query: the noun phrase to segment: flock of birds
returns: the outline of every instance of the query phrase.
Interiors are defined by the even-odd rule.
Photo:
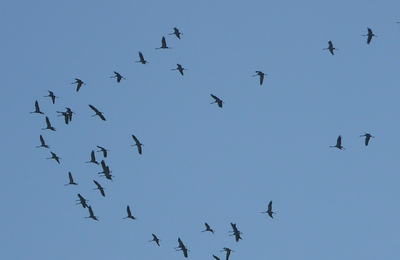
[[[107,156],[109,150],[101,146],[96,147],[101,150],[96,151],[101,152],[104,159],[99,163],[96,159],[95,151],[91,150],[90,160],[85,163],[92,163],[101,166],[102,170],[98,174],[112,181],[111,170],[104,160]],[[78,193],[78,199],[76,204],[88,209],[89,216],[85,217],[98,221],[98,216],[95,215],[91,205],[88,205],[88,200]],[[64,122],[68,125],[72,120],[74,112],[68,106],[65,111],[56,111],[59,116],[64,116]],[[235,241],[240,242],[242,232],[239,231],[235,223],[230,223],[232,228],[231,235],[235,237]],[[188,258],[188,249],[178,236],[178,245],[175,249],[183,252],[184,257]],[[89,108],[95,113],[92,117],[98,116],[102,121],[107,121],[102,112],[92,105],[88,104]],[[143,145],[133,133],[132,138],[135,143],[131,146],[137,146],[138,152],[141,156]],[[101,196],[105,197],[105,189],[98,181],[93,180],[96,187],[92,190],[99,190]],[[76,92],[78,92],[85,83],[80,78],[75,78],[75,81],[70,84],[76,84]],[[46,130],[57,131],[50,122],[49,117],[45,116],[46,127],[41,130]],[[223,108],[223,100],[212,94],[210,94],[214,101],[209,104],[217,103],[218,107]],[[255,71],[256,74],[252,77],[259,76],[259,85],[263,84],[266,74],[261,71]],[[43,97],[51,98],[52,105],[56,103],[57,96],[52,91],[48,90],[48,95]],[[330,147],[341,149],[345,149],[342,145],[342,138],[339,134],[335,145]],[[39,137],[41,145],[35,147],[39,148],[51,148],[46,142],[41,134]],[[136,220],[128,204],[126,208],[127,216],[122,219],[129,219]],[[367,28],[368,32],[365,36],[367,36],[367,44],[370,44],[372,37],[376,37],[370,28]],[[267,211],[261,212],[267,214],[273,219],[272,202],[271,200],[268,205]],[[119,84],[122,79],[126,80],[122,75],[115,71],[111,78],[115,78]],[[74,180],[71,172],[68,172],[69,183],[64,186],[73,185],[79,185]],[[40,109],[37,99],[35,102],[35,110],[31,114],[40,114],[45,115]],[[370,138],[374,138],[370,133],[363,134],[359,137],[365,137],[365,146],[368,146]],[[165,37],[162,37],[161,43],[161,47],[155,49],[171,49],[167,45]],[[221,252],[226,252],[225,260],[228,260],[230,255],[233,251],[225,246]],[[51,155],[48,159],[53,159],[60,165],[60,158],[52,151],[50,151]],[[333,47],[332,41],[328,41],[329,47],[322,50],[329,50],[332,55],[334,55],[333,51],[338,49]],[[185,68],[178,63],[176,68],[170,70],[178,70],[183,77]],[[142,52],[139,52],[139,59],[138,63],[144,64],[148,63],[144,58]],[[205,225],[206,229],[200,232],[209,232],[214,234],[214,231],[207,222]],[[161,240],[153,233],[153,239],[148,242],[155,242],[159,247]],[[169,35],[175,35],[179,40],[182,33],[175,27],[174,32]],[[217,260],[221,259],[215,255],[212,255]]]

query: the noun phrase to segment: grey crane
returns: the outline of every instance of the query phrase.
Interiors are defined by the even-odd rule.
[[[215,101],[209,104],[212,104],[217,103],[220,108],[222,108],[222,104],[224,103],[221,99],[212,94],[210,94],[212,98],[214,98]]]
[[[69,182],[69,183],[64,185],[64,186],[71,185],[78,185],[78,184],[74,182],[71,172],[68,172]]]
[[[132,217],[131,211],[129,205],[127,205],[127,210],[126,208],[127,212],[127,217],[123,218],[124,219],[131,218],[129,219],[136,220],[136,219],[133,215]]]
[[[126,80],[126,78],[125,78],[119,73],[115,71],[114,72],[115,76],[111,76],[111,78],[117,78],[117,80],[118,84],[121,80],[122,79]]]
[[[76,91],[77,93],[80,89],[82,85],[86,85],[81,79],[77,78],[75,78],[75,82],[70,83],[73,84],[77,84],[77,88]]]
[[[43,115],[45,114],[41,111],[40,110],[39,105],[37,99],[35,102],[35,111],[29,113],[32,114],[32,113],[43,114]]]
[[[161,41],[162,45],[161,47],[155,49],[172,49],[169,47],[167,47],[166,41],[164,36],[163,36]]]
[[[273,214],[277,214],[273,212],[272,209],[272,201],[270,201],[268,205],[268,207],[267,211],[263,212],[260,213],[266,213],[272,218],[273,218]]]
[[[92,117],[97,115],[98,116],[104,121],[106,121],[105,117],[103,116],[103,112],[101,112],[93,106],[89,104],[89,107],[97,114],[93,115],[92,116]]]
[[[88,200],[84,199],[83,196],[82,196],[79,194],[76,195],[80,198],[77,200],[75,200],[79,202],[75,204],[77,205],[81,204],[83,208],[89,207],[88,206],[86,202],[88,202]]]
[[[236,224],[237,223],[230,223],[233,229],[233,231],[228,231],[234,233],[229,236],[235,236],[235,238],[236,242],[240,242],[238,241],[243,238],[240,237],[240,234],[243,234],[237,229]]]
[[[368,133],[364,134],[366,135],[360,135],[360,137],[365,137],[365,146],[368,146],[371,136],[372,138],[376,138],[375,137]]]
[[[160,246],[159,241],[162,241],[159,239],[158,238],[155,234],[152,234],[153,238],[153,239],[148,242],[154,242],[152,241],[156,242],[157,245]]]
[[[41,145],[40,146],[36,146],[36,148],[42,147],[47,148],[49,148],[49,145],[46,145],[44,140],[42,136],[43,135],[40,135],[40,139]]]
[[[105,193],[104,191],[105,187],[104,189],[97,181],[93,180],[93,181],[97,187],[97,188],[92,189],[95,190],[99,190],[102,196],[105,197]]]
[[[65,124],[68,124],[69,120],[69,116],[67,112],[58,111],[56,112],[61,114],[57,116],[64,116],[64,117]]]
[[[88,207],[89,213],[89,217],[84,217],[87,218],[92,218],[94,220],[98,221],[98,216],[95,216],[92,209],[90,205]]]
[[[140,60],[138,61],[134,61],[136,62],[144,64],[148,63],[144,58],[142,53],[141,52],[137,52],[139,53],[139,56]]]
[[[187,259],[188,255],[188,251],[189,251],[183,243],[179,237],[178,238],[178,243],[179,243],[178,247],[176,247],[174,248],[178,250],[175,251],[182,251],[185,258],[186,257]]]
[[[48,89],[49,95],[43,97],[50,97],[52,101],[53,104],[55,104],[55,99],[59,97],[55,96],[53,92],[49,90]]]
[[[179,29],[178,30],[175,26],[173,29],[174,29],[174,32],[169,34],[170,35],[175,35],[178,39],[182,39],[180,37],[180,35],[182,35],[184,34],[180,32]]]
[[[73,112],[72,111],[69,107],[66,107],[66,112],[68,115],[69,121],[72,121],[72,114],[76,114]]]
[[[183,75],[184,75],[183,71],[188,69],[183,68],[180,64],[177,64],[177,68],[175,69],[170,69],[173,70],[178,70],[182,76]]]
[[[55,159],[53,160],[57,161],[58,164],[60,164],[60,161],[58,160],[62,159],[55,154],[56,153],[50,152],[52,156],[49,158],[46,159]]]
[[[333,47],[332,41],[329,41],[328,44],[328,48],[324,48],[323,50],[329,50],[330,51],[333,56],[334,54],[333,50],[340,50],[338,49]]]
[[[46,115],[46,123],[47,127],[46,128],[42,128],[42,130],[48,129],[54,131],[56,131],[54,127],[52,127],[50,121],[48,117]]]
[[[206,229],[200,232],[204,232],[208,231],[214,234],[214,230],[210,228],[209,224],[207,223],[205,223]]]
[[[372,37],[378,37],[374,34],[373,34],[372,30],[369,28],[367,28],[368,32],[366,35],[361,35],[363,36],[367,36],[367,44],[371,44],[370,43],[372,39]]]
[[[231,252],[235,252],[234,251],[226,247],[224,247],[222,251],[221,249],[221,252],[226,251],[226,260],[229,260],[229,257]]]
[[[91,160],[86,162],[87,163],[93,163],[98,165],[99,163],[96,161],[95,156],[94,150],[92,150],[91,155]]]
[[[260,77],[260,85],[262,85],[263,84],[264,76],[268,74],[266,74],[260,71],[255,71],[256,75],[253,75],[253,77],[258,76]]]
[[[141,143],[140,142],[132,133],[132,138],[134,139],[135,143],[136,144],[130,146],[137,146],[138,150],[138,153],[141,154],[142,154],[142,146],[145,146]]]
[[[329,146],[333,148],[337,148],[341,150],[343,149],[344,151],[345,149],[341,144],[341,139],[342,139],[340,135],[339,135],[337,139],[336,145],[334,146]]]
[[[104,160],[102,160],[101,163],[102,169],[103,167],[103,172],[99,172],[99,174],[104,174],[101,176],[105,176],[108,179],[112,181],[112,177],[113,177],[111,174],[112,171],[109,170],[109,166],[106,165]]]
[[[107,152],[110,151],[102,147],[97,145],[97,147],[101,150],[96,152],[102,152],[103,153],[103,157],[106,158],[107,156]]]

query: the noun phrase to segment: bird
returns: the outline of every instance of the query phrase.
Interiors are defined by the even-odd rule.
[[[118,72],[114,71],[115,76],[111,76],[111,78],[117,78],[117,80],[118,84],[121,80],[121,79],[125,79],[126,81],[126,78],[125,78],[120,74]]]
[[[89,200],[84,199],[83,196],[81,196],[78,192],[77,196],[79,197],[79,200],[75,200],[80,202],[76,203],[76,205],[77,205],[81,204],[83,208],[89,207],[88,206],[86,202]]]
[[[52,99],[52,103],[55,104],[55,99],[59,97],[55,96],[53,92],[49,90],[48,89],[49,95],[43,97],[50,97]]]
[[[224,247],[222,251],[221,249],[221,252],[226,251],[226,260],[229,260],[229,257],[231,252],[235,252],[234,251],[226,247]]]
[[[345,149],[341,144],[341,136],[339,135],[337,139],[336,145],[334,146],[329,146],[331,147],[335,147],[341,150],[343,149],[344,151]]]
[[[72,114],[74,114],[74,112],[72,112],[72,110],[68,107],[66,107],[66,112],[68,115],[69,120],[71,123],[72,119]]]
[[[363,36],[367,36],[367,44],[371,44],[370,43],[372,39],[372,37],[377,37],[377,36],[373,34],[372,30],[369,28],[367,28],[368,32],[366,35],[361,35]]]
[[[86,85],[81,79],[77,78],[74,79],[77,81],[70,83],[73,84],[77,84],[77,87],[76,92],[78,92],[82,85]]]
[[[212,256],[216,259],[214,260],[220,260],[220,258],[214,255]]]
[[[59,165],[60,163],[59,159],[62,159],[58,157],[55,153],[51,152],[49,152],[53,155],[49,158],[46,159],[52,159],[56,160]]]
[[[106,149],[102,147],[97,145],[98,148],[102,150],[96,152],[103,152],[103,157],[106,158],[107,156],[107,151],[108,151],[110,150],[106,150]]]
[[[156,242],[157,245],[160,246],[159,241],[161,241],[160,238],[159,240],[155,234],[152,234],[153,238],[153,239],[148,242],[152,242],[152,241]]]
[[[180,32],[179,29],[178,30],[175,26],[173,29],[174,29],[174,32],[169,34],[170,35],[175,35],[178,39],[182,39],[180,37],[181,33],[182,35],[184,34]]]
[[[92,209],[90,205],[88,207],[89,213],[89,217],[84,217],[87,218],[92,218],[94,220],[98,221],[97,216],[94,216],[93,210]]]
[[[56,131],[54,127],[52,127],[48,117],[46,115],[46,123],[47,127],[46,128],[42,128],[42,130],[48,129],[54,131]]]
[[[89,107],[97,114],[93,115],[92,116],[92,117],[98,115],[103,121],[107,121],[106,120],[102,113],[104,112],[101,112],[93,106],[89,104]]]
[[[132,138],[134,139],[135,143],[136,144],[130,146],[137,146],[138,148],[138,153],[141,154],[142,154],[142,146],[145,146],[141,143],[140,143],[138,139],[132,134]]]
[[[272,209],[272,201],[270,201],[268,205],[268,207],[267,211],[263,212],[260,213],[266,213],[272,218],[273,218],[273,214],[277,214],[273,212]]]
[[[93,180],[94,183],[96,184],[97,188],[92,189],[94,190],[98,189],[103,197],[105,197],[105,194],[104,189],[106,189],[102,187],[97,181]]]
[[[109,166],[106,165],[104,160],[102,160],[101,163],[102,169],[103,167],[103,172],[98,173],[100,174],[104,174],[102,175],[104,176],[108,179],[112,181],[112,177],[113,177],[110,173],[112,172],[109,170]]]
[[[64,186],[71,185],[78,185],[78,184],[74,182],[71,172],[68,172],[69,179],[69,183],[64,185]]]
[[[253,77],[258,76],[260,76],[260,85],[262,85],[264,79],[264,75],[268,75],[263,73],[264,72],[259,71],[255,71],[256,75],[253,75]]]
[[[179,243],[178,247],[176,247],[174,248],[178,250],[175,251],[183,251],[184,257],[188,258],[186,257],[188,257],[188,253],[187,252],[189,251],[183,243],[179,237],[178,238],[178,243]]]
[[[338,49],[333,47],[332,41],[329,41],[328,44],[329,45],[328,48],[324,48],[323,50],[329,50],[330,51],[333,56],[334,54],[333,50],[340,50]]]
[[[220,108],[222,108],[222,104],[225,103],[220,99],[214,95],[213,94],[209,94],[216,100],[213,102],[209,104],[212,104],[217,103]]]
[[[96,161],[95,156],[94,150],[92,150],[91,155],[91,160],[86,162],[87,163],[93,163],[98,165],[99,163]]]
[[[29,113],[32,113],[30,114],[34,113],[43,114],[43,115],[45,114],[41,111],[40,110],[39,105],[37,99],[35,102],[35,111]]]
[[[183,74],[184,76],[183,70],[188,70],[184,68],[179,64],[177,64],[177,68],[175,69],[170,69],[173,70],[178,70],[182,76]]]
[[[375,138],[375,137],[368,133],[367,133],[364,135],[360,135],[360,137],[364,137],[365,136],[365,146],[368,146],[370,138],[373,137],[371,138]]]
[[[167,47],[166,41],[164,36],[163,36],[161,41],[162,45],[161,47],[155,49],[172,49],[169,47]]]
[[[64,116],[64,117],[65,124],[68,124],[69,120],[69,116],[67,112],[58,111],[56,112],[61,114],[57,116]]]
[[[123,218],[124,219],[130,218],[131,219],[136,220],[136,219],[133,215],[132,217],[131,211],[129,205],[127,205],[127,217]]]
[[[144,64],[148,63],[144,58],[142,53],[141,52],[137,52],[139,53],[139,56],[140,60],[138,61],[134,61],[136,62]]]
[[[240,237],[240,234],[243,234],[239,231],[238,230],[236,226],[236,223],[230,223],[233,229],[234,230],[229,232],[231,232],[234,233],[229,236],[235,236],[235,238],[236,242],[240,242],[238,241],[243,238]]]
[[[40,139],[41,145],[40,146],[36,146],[36,148],[42,147],[47,148],[49,148],[49,145],[46,145],[44,140],[42,136],[43,135],[40,135]]]
[[[207,223],[205,223],[206,229],[200,232],[204,232],[209,231],[214,234],[214,230],[210,228],[209,224]]]

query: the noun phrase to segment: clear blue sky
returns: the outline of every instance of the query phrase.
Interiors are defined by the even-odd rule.
[[[397,259],[400,254],[399,134],[400,60],[400,1],[173,1],[99,1],[1,1],[0,6],[0,58],[1,71],[0,106],[2,154],[0,160],[3,167],[1,180],[0,259],[184,259],[182,253],[174,251],[179,236],[189,250],[189,260],[212,260],[213,253],[224,260],[223,246],[234,250],[230,259]],[[101,166],[86,163],[97,144],[111,150],[106,161],[115,176],[113,182],[98,176]],[[99,221],[87,219],[88,211],[75,203],[78,192],[87,199]],[[45,116],[33,113],[35,99],[58,131],[40,130],[45,127]],[[69,106],[76,114],[67,126],[55,111],[63,111]],[[229,236],[231,222],[236,223],[244,239],[237,243]],[[132,133],[144,144],[142,156],[133,146]],[[89,103],[104,112],[105,122],[94,116]],[[367,132],[375,137],[366,148],[360,135]],[[338,135],[342,135],[344,150],[332,149]],[[274,220],[262,213],[273,200]],[[257,69],[267,74],[261,87],[254,73]],[[93,179],[105,187],[106,197],[102,197],[95,187]],[[378,36],[366,45],[367,26]],[[68,181],[68,172],[72,173],[79,186],[64,186]],[[322,48],[328,47],[328,40],[338,49],[333,56]],[[209,95],[219,96],[225,103],[221,110]],[[77,94],[74,78],[80,78],[86,83]],[[53,91],[58,98],[54,106],[47,97],[47,90]],[[128,204],[137,220],[124,219]],[[52,149],[38,148],[40,134]],[[117,84],[112,71],[120,72],[126,79]],[[160,246],[149,242],[152,232],[161,239]],[[60,165],[50,159],[50,150],[62,158]],[[178,62],[186,69],[184,76],[173,70]],[[209,223],[216,233],[202,233],[205,222]],[[181,40],[170,34],[175,26],[182,32]],[[139,50],[149,63],[145,65],[137,63]],[[162,35],[172,49],[160,50]],[[103,159],[96,153],[98,162]]]

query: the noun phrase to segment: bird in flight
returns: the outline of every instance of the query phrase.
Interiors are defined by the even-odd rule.
[[[95,113],[95,115],[92,115],[92,117],[97,115],[98,116],[104,121],[106,121],[105,117],[103,116],[103,112],[101,112],[93,106],[89,104],[89,106]]]
[[[173,29],[174,29],[174,32],[169,34],[170,35],[175,35],[178,39],[182,39],[180,37],[181,33],[182,35],[184,34],[180,32],[179,29],[178,30],[175,26]]]
[[[42,128],[42,130],[48,129],[54,131],[56,131],[54,127],[52,127],[48,117],[46,115],[46,123],[47,127],[46,128]]]
[[[229,257],[231,252],[235,252],[234,251],[226,247],[224,247],[222,251],[221,249],[221,252],[226,251],[226,260],[229,260]]]
[[[184,257],[188,258],[186,257],[188,257],[188,253],[187,252],[189,251],[183,243],[179,237],[178,238],[178,243],[179,243],[178,247],[176,247],[174,248],[178,250],[175,251],[182,251],[184,255]]]
[[[205,223],[206,229],[200,232],[204,232],[208,231],[214,234],[214,230],[210,228],[209,224],[207,223]]]
[[[137,146],[138,148],[138,153],[141,154],[142,154],[142,146],[144,146],[133,134],[132,136],[133,140],[134,138],[135,144],[130,146]]]
[[[254,77],[257,76],[261,77],[260,78],[260,85],[262,85],[263,84],[264,76],[268,74],[264,74],[264,73],[260,71],[256,71],[255,73],[257,74],[252,76]]]
[[[372,138],[376,138],[375,137],[368,133],[364,134],[366,135],[360,135],[360,137],[365,137],[365,146],[368,146],[371,136]]]
[[[62,159],[55,154],[56,153],[50,152],[52,156],[49,158],[46,159],[55,159],[53,160],[57,161],[58,164],[60,164],[59,158],[60,159]]]
[[[76,195],[79,197],[79,200],[75,200],[80,202],[76,203],[76,205],[77,205],[81,204],[83,208],[89,207],[88,206],[86,202],[89,200],[84,199],[83,196],[82,196],[79,194]]]
[[[329,41],[328,44],[329,45],[328,48],[324,48],[323,50],[329,50],[330,51],[333,56],[334,54],[333,50],[340,50],[338,49],[333,47],[332,41]]]
[[[91,155],[91,160],[86,162],[87,163],[93,163],[98,165],[99,163],[96,161],[95,156],[94,150],[92,150]]]
[[[367,28],[368,32],[366,35],[361,35],[363,36],[367,36],[367,44],[371,44],[370,43],[372,39],[372,37],[378,37],[374,34],[373,34],[372,30],[369,28]]]
[[[144,58],[142,53],[140,52],[139,51],[139,56],[140,60],[138,61],[134,61],[136,62],[144,64],[148,63]]]
[[[88,207],[89,213],[89,217],[84,217],[87,218],[92,218],[94,220],[98,221],[97,217],[98,219],[98,217],[94,215],[93,211],[90,205]]]
[[[45,114],[41,111],[40,110],[39,105],[37,99],[35,102],[35,111],[29,113],[32,113],[30,114],[34,113],[43,114],[43,115]]]
[[[169,47],[167,47],[166,41],[164,36],[163,36],[161,41],[162,45],[161,47],[155,49],[172,49]]]
[[[263,212],[260,213],[266,213],[272,218],[273,218],[273,214],[277,214],[273,212],[272,209],[272,201],[270,201],[268,205],[268,207],[267,211]]]
[[[64,185],[64,186],[71,185],[78,185],[78,184],[74,182],[71,172],[69,172],[68,175],[69,179],[69,183]]]
[[[243,234],[239,231],[238,230],[236,226],[236,223],[230,223],[233,229],[234,230],[229,232],[231,232],[234,233],[229,236],[235,236],[235,238],[236,242],[240,242],[238,241],[243,238],[240,237],[240,234]]]
[[[133,215],[132,217],[131,211],[129,205],[127,205],[127,217],[123,218],[124,219],[131,218],[129,219],[136,220],[136,219]]]
[[[77,81],[70,83],[73,84],[77,84],[77,87],[76,92],[78,92],[82,85],[86,85],[81,79],[77,78],[74,79]]]
[[[220,99],[214,95],[212,94],[210,94],[212,98],[214,98],[215,101],[209,104],[212,104],[217,103],[220,108],[222,108],[222,104],[225,103]]]
[[[52,101],[53,104],[55,104],[55,99],[59,97],[55,96],[53,92],[49,90],[48,89],[49,95],[43,97],[50,97]]]
[[[152,242],[152,241],[156,242],[157,245],[160,246],[159,241],[161,241],[160,238],[159,240],[155,234],[152,234],[153,238],[153,239],[148,242]]]
[[[345,149],[341,144],[341,139],[342,139],[340,135],[339,135],[337,139],[336,145],[335,146],[331,146],[329,147],[334,147],[339,149],[342,150],[342,149],[345,150]]]
[[[41,145],[40,146],[36,146],[36,148],[42,147],[47,148],[49,148],[49,145],[46,145],[44,140],[42,136],[43,135],[40,135],[40,139]]]
[[[106,165],[104,160],[102,160],[101,163],[102,169],[103,167],[103,172],[99,172],[99,174],[104,174],[101,176],[105,176],[108,179],[112,181],[112,177],[113,177],[110,173],[112,172],[109,170],[109,166]]]
[[[97,147],[101,150],[96,152],[103,152],[103,157],[106,158],[107,156],[107,152],[110,151],[102,147],[97,145]]]
[[[106,189],[102,187],[97,181],[93,180],[93,181],[97,187],[98,188],[94,188],[93,190],[97,190],[95,189],[99,190],[102,196],[105,197],[105,194],[104,189]]]
[[[115,76],[111,76],[111,78],[117,78],[117,80],[118,84],[121,80],[122,79],[126,80],[126,78],[125,78],[120,74],[118,72],[114,71]]]
[[[175,69],[170,69],[173,70],[178,70],[182,76],[183,75],[184,75],[183,71],[188,69],[183,68],[180,64],[177,64],[177,68]]]

